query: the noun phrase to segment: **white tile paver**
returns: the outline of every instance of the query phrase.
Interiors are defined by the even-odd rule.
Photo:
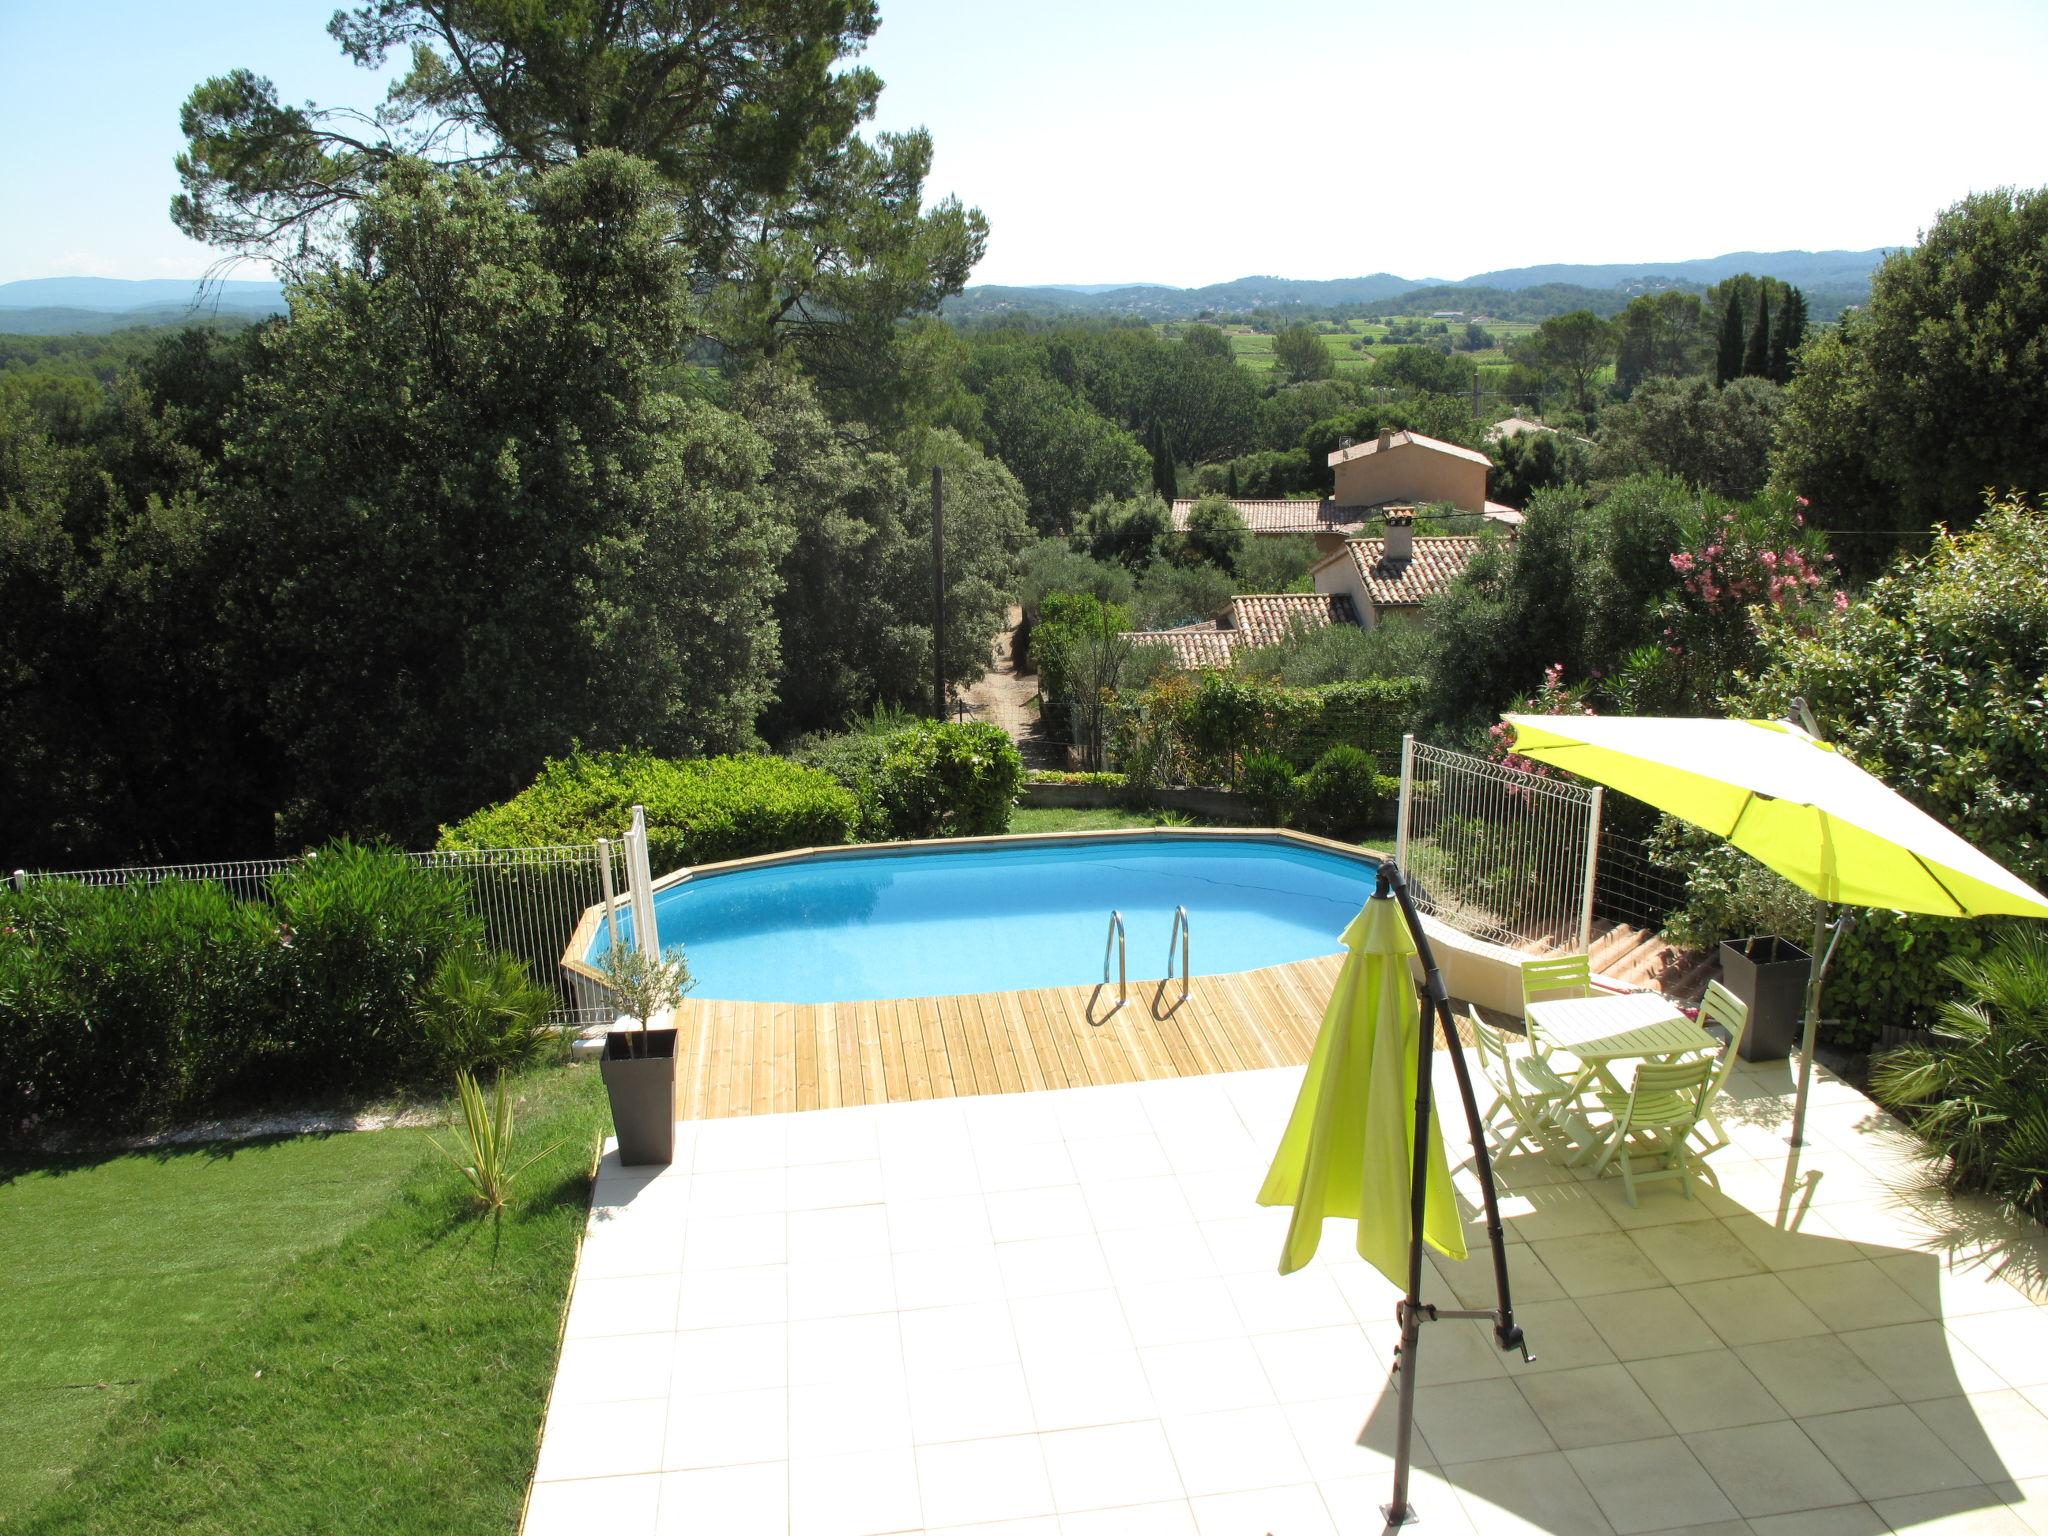
[[[629,1171],[602,1161],[524,1535],[693,1536],[1379,1536],[1394,1437],[1394,1286],[1356,1258],[1348,1225],[1332,1222],[1315,1263],[1285,1278],[1274,1264],[1290,1213],[1252,1203],[1301,1073],[1295,1068],[1109,1088],[954,1100],[685,1124],[673,1168]],[[1811,1145],[1794,1161],[1781,1136],[1791,1077],[1781,1064],[1741,1065],[1734,1076],[1736,1144],[1710,1159],[1698,1201],[1652,1186],[1631,1209],[1617,1189],[1526,1153],[1499,1162],[1515,1299],[1537,1363],[1501,1356],[1483,1323],[1445,1321],[1424,1331],[1411,1493],[1432,1536],[1886,1536],[2048,1536],[2048,1313],[2005,1275],[2036,1275],[2048,1241],[2002,1228],[1988,1206],[1931,1190],[1903,1132],[1823,1071],[1817,1082]],[[1493,1287],[1482,1231],[1468,1224],[1471,1262],[1429,1261],[1427,1294],[1441,1303],[1489,1306]]]
[[[1183,1497],[1183,1483],[1162,1427],[1157,1420],[1048,1433],[1041,1441],[1056,1506],[1063,1513],[1172,1501]]]
[[[788,1467],[789,1491],[788,1536],[879,1536],[923,1527],[917,1464],[910,1449],[874,1451],[792,1460]]]
[[[789,1531],[789,1467],[783,1462],[771,1462],[667,1473],[662,1479],[659,1513],[654,1530],[658,1536],[786,1536]],[[605,1531],[611,1536],[625,1536],[632,1527],[591,1526],[585,1531]]]

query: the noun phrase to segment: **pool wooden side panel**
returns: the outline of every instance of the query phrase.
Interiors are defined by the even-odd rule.
[[[1253,971],[1195,978],[1188,1001],[1180,1002],[1178,981],[1132,983],[1125,1007],[1113,1010],[1114,988],[1074,987],[949,997],[804,1005],[687,999],[679,1009],[679,1115],[688,1120],[982,1094],[1024,1092],[1305,1063],[1342,963],[1334,955]]]

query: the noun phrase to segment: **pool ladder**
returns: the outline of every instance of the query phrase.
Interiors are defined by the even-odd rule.
[[[1189,1000],[1191,993],[1191,971],[1189,962],[1190,920],[1186,909],[1184,905],[1176,907],[1172,931],[1170,935],[1165,980],[1172,981],[1174,974],[1174,949],[1178,942],[1181,988],[1178,1001],[1184,1003]]]
[[[1103,960],[1102,983],[1106,988],[1109,980],[1110,957],[1112,946],[1117,956],[1118,984],[1118,1000],[1109,1011],[1113,1013],[1123,1007],[1127,997],[1126,941],[1125,926],[1120,911],[1111,910]]]

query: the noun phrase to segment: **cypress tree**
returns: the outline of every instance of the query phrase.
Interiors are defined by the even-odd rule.
[[[1150,445],[1153,484],[1156,492],[1169,504],[1176,498],[1177,482],[1171,448],[1163,421],[1155,421]]]
[[[1747,376],[1768,376],[1771,354],[1769,300],[1768,284],[1760,281],[1758,291],[1758,308],[1755,327],[1748,338],[1744,356],[1742,372]]]
[[[1722,385],[1741,374],[1744,356],[1744,333],[1742,317],[1735,296],[1731,293],[1724,307],[1716,361],[1716,383]]]
[[[1804,339],[1806,327],[1805,303],[1802,291],[1788,286],[1780,306],[1778,322],[1772,335],[1770,377],[1781,385],[1789,383],[1794,359]]]
[[[1238,473],[1235,460],[1228,465],[1226,480],[1226,495],[1233,500],[1238,499],[1240,494]]]

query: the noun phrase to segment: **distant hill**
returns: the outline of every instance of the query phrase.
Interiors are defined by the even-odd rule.
[[[1877,249],[1857,252],[1829,251],[1734,252],[1714,257],[1678,261],[1599,264],[1551,264],[1480,273],[1462,280],[1460,285],[1485,286],[1512,290],[1553,283],[1592,287],[1624,286],[1658,276],[1706,286],[1740,273],[1767,275],[1801,287],[1855,283],[1867,287],[1869,275],[1888,251]]]
[[[1775,277],[1803,288],[1816,319],[1832,319],[1846,306],[1867,300],[1870,275],[1887,251],[1737,252],[1714,257],[1662,262],[1539,265],[1480,273],[1459,280],[1403,278],[1386,272],[1353,279],[1305,280],[1258,276],[1195,288],[1143,285],[971,286],[942,309],[947,319],[984,321],[1011,316],[1130,316],[1151,320],[1186,320],[1209,314],[1296,309],[1308,313],[1383,304],[1389,313],[1483,308],[1502,317],[1540,318],[1584,306],[1602,313],[1615,313],[1636,293],[1675,288],[1696,291],[1742,271]],[[1485,290],[1460,303],[1458,290]],[[1520,296],[1512,302],[1500,300],[1502,293]]]
[[[0,334],[28,336],[102,335],[129,329],[200,325],[228,327],[244,326],[263,318],[265,313],[247,309],[195,309],[187,305],[151,305],[131,310],[111,312],[71,308],[22,308],[0,307]]]
[[[1189,319],[1205,313],[1236,313],[1274,307],[1331,308],[1382,301],[1421,286],[1437,285],[1441,280],[1415,280],[1384,273],[1358,278],[1327,280],[1301,280],[1267,276],[1254,276],[1192,289],[1158,285],[1103,287],[1097,285],[971,286],[942,308],[948,319],[976,319],[1006,314],[1119,316],[1134,315],[1152,319]]]
[[[271,280],[228,280],[203,287],[194,279],[125,280],[89,277],[55,277],[0,283],[0,333],[36,335],[102,333],[133,326],[175,324],[220,318],[250,320],[285,310],[281,285]]]

